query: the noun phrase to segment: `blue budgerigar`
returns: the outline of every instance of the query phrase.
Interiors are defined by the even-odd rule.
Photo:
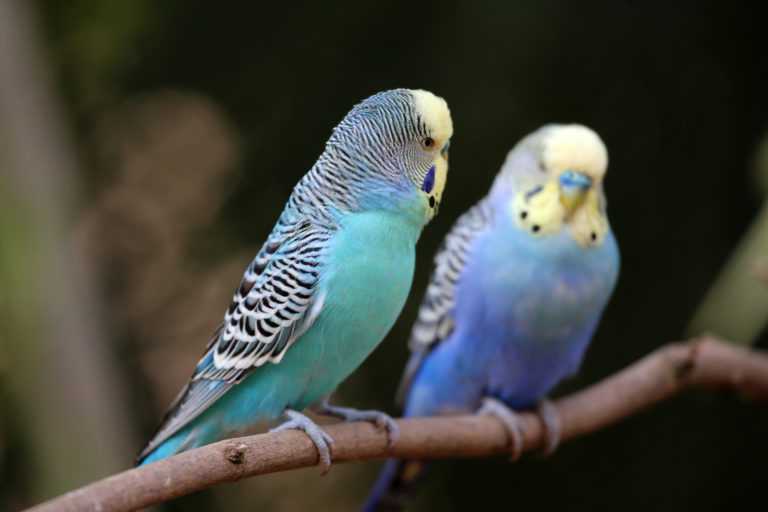
[[[355,106],[334,130],[317,162],[295,187],[275,227],[242,278],[221,325],[217,328],[192,376],[170,408],[157,431],[137,460],[144,464],[224,438],[259,422],[285,417],[288,421],[277,428],[303,429],[316,444],[323,469],[329,468],[332,439],[300,411],[311,405],[316,412],[350,420],[370,420],[387,427],[393,441],[397,433],[393,421],[382,413],[329,406],[329,394],[367,357],[389,331],[404,304],[413,278],[415,245],[423,228],[437,211],[447,176],[447,152],[453,126],[446,102],[428,91],[399,89],[376,94]]]
[[[542,400],[560,380],[576,372],[618,278],[619,252],[607,218],[603,182],[607,166],[607,152],[601,139],[590,129],[580,125],[547,125],[524,138],[511,150],[488,195],[458,219],[435,258],[435,268],[408,344],[412,352],[398,394],[406,417],[477,412],[497,414],[509,428],[515,454],[520,452],[521,437],[513,410],[538,405],[549,431],[549,451],[557,444],[559,420],[551,405]],[[371,511],[401,502],[419,472],[419,462],[388,461],[364,508]]]

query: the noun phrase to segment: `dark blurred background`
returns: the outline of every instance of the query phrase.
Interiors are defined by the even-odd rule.
[[[421,237],[414,285],[406,309],[383,344],[339,390],[336,403],[392,410],[392,397],[407,355],[407,336],[430,271],[432,254],[455,219],[486,192],[507,151],[522,136],[548,122],[581,122],[595,129],[605,140],[611,158],[606,186],[610,217],[623,257],[620,280],[579,376],[563,385],[557,395],[593,383],[667,342],[682,339],[705,293],[748,229],[765,234],[768,153],[761,145],[768,131],[767,10],[761,2],[518,1],[417,3],[400,1],[327,3],[80,0],[35,3],[0,1],[0,154],[0,510],[16,510],[127,467],[185,380],[225,309],[240,275],[269,232],[293,186],[315,161],[333,127],[355,103],[378,91],[396,87],[425,88],[447,99],[455,122],[449,179],[440,214]],[[708,393],[687,393],[594,435],[565,444],[548,460],[531,455],[512,465],[503,458],[441,461],[410,510],[520,509],[525,510],[767,510],[768,407]],[[335,466],[322,480],[315,469],[270,475],[204,491],[162,506],[166,510],[355,510],[375,477],[380,463]],[[736,341],[767,347],[764,315]],[[706,318],[693,327],[718,330],[717,318]]]

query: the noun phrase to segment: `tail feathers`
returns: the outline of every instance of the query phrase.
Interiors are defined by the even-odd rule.
[[[206,441],[195,437],[195,431],[190,432],[189,429],[184,429],[163,442],[154,448],[145,448],[137,457],[135,462],[137,466],[142,466],[184,451],[206,444]]]
[[[428,465],[427,461],[390,459],[385,464],[360,511],[363,512],[377,512],[394,511],[402,509],[416,490],[423,477]]]
[[[140,453],[135,462],[136,466],[142,466],[175,454],[183,450],[180,446],[182,440],[178,439],[172,438],[157,447],[153,450],[149,452],[145,450]]]
[[[187,450],[193,449],[226,437],[226,435],[209,424],[195,425],[189,424],[159,444],[155,444],[151,442],[147,445],[137,457],[134,463],[139,467]]]

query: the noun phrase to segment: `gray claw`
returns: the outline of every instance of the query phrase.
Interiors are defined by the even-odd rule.
[[[306,416],[298,412],[291,409],[286,409],[283,414],[288,420],[280,425],[270,430],[269,432],[275,432],[290,429],[295,429],[304,431],[315,445],[319,458],[319,465],[321,468],[321,476],[326,474],[329,471],[331,463],[331,454],[333,450],[333,440],[329,435],[310,419]]]
[[[392,418],[385,413],[374,410],[359,410],[351,408],[332,406],[326,402],[316,405],[312,410],[318,414],[332,416],[346,422],[355,421],[368,421],[374,423],[377,427],[386,429],[388,434],[388,446],[392,447],[396,442],[399,437],[399,429]]]
[[[478,409],[477,414],[492,415],[496,417],[502,422],[506,429],[510,439],[511,449],[510,462],[517,460],[522,453],[524,444],[523,435],[525,428],[524,424],[520,419],[516,412],[501,401],[492,397],[485,397],[480,408]]]
[[[544,398],[538,401],[536,409],[543,422],[544,426],[545,445],[540,456],[545,457],[551,455],[558,447],[561,436],[561,419],[551,400]]]

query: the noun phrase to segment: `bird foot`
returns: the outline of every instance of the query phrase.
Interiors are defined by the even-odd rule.
[[[505,427],[509,436],[511,447],[510,462],[517,460],[522,453],[523,449],[523,434],[525,430],[525,425],[520,419],[517,413],[501,401],[492,397],[485,397],[482,402],[481,407],[478,409],[477,414],[492,415],[498,418]]]
[[[292,409],[286,409],[283,414],[288,420],[280,425],[270,430],[269,433],[284,430],[295,429],[304,431],[313,442],[317,450],[319,458],[319,465],[321,469],[321,477],[329,471],[331,463],[331,454],[333,450],[333,439],[315,423],[306,416]]]
[[[537,403],[536,410],[542,421],[544,426],[544,448],[542,449],[541,456],[544,457],[550,456],[557,448],[561,439],[562,425],[561,419],[553,403],[548,398],[542,398]]]
[[[326,402],[322,402],[312,407],[313,412],[322,415],[331,416],[340,419],[345,422],[358,421],[368,421],[374,423],[379,429],[386,429],[388,436],[388,447],[392,447],[396,442],[399,436],[399,429],[392,418],[385,413],[374,410],[359,410],[351,408],[332,406]]]

